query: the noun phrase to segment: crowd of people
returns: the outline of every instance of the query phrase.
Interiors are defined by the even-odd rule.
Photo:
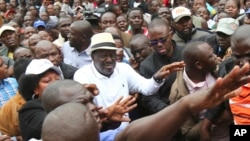
[[[0,0],[0,141],[127,141],[230,141],[229,125],[250,125],[249,99],[250,89],[250,22],[250,0],[128,0]]]

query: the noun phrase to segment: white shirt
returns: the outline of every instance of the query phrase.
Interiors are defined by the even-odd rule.
[[[137,92],[141,93],[145,95],[151,95],[157,92],[159,88],[162,84],[156,83],[154,79],[153,78],[149,79],[147,79],[138,74],[136,71],[127,64],[123,63],[118,63],[117,61],[113,74],[109,77],[107,77],[99,73],[96,69],[93,63],[77,70],[75,74],[74,75],[74,80],[77,81],[82,84],[87,84],[92,83],[96,84],[96,85],[99,90],[99,95],[94,97],[94,104],[95,102],[98,106],[102,106],[105,108],[113,104],[116,100],[122,96],[125,98],[129,95],[129,93]]]

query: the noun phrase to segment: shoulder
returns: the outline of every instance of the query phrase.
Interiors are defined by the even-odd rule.
[[[65,64],[63,61],[60,65],[61,68],[67,70],[65,71],[70,71],[68,70],[73,71],[77,71],[79,69],[75,67],[68,64]]]
[[[232,70],[231,69],[235,66],[235,63],[234,58],[230,57],[231,58],[228,58],[222,62],[221,63],[219,66],[218,75],[218,76],[223,77],[228,73]]]
[[[85,66],[84,66],[79,69],[77,69],[74,75],[74,79],[77,77],[85,76],[89,76],[93,73],[95,73],[93,71],[92,64],[90,64]]]
[[[18,84],[16,79],[12,77],[7,77],[9,78],[4,79],[4,82],[7,82],[8,84],[15,85],[17,86]]]
[[[40,109],[44,110],[44,108],[43,107],[40,99],[34,99],[36,100],[31,100],[26,102],[20,110],[20,112],[31,109]]]

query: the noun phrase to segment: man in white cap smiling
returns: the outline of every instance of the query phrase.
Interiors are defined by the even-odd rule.
[[[105,108],[109,106],[122,96],[127,97],[131,93],[137,92],[141,93],[145,95],[151,95],[157,92],[159,88],[163,83],[163,80],[172,72],[180,70],[183,68],[184,64],[183,62],[176,62],[172,64],[164,66],[157,72],[154,75],[151,79],[147,79],[138,74],[133,68],[128,65],[124,63],[120,63],[116,62],[116,52],[117,48],[115,47],[115,43],[110,33],[100,33],[94,35],[91,39],[91,46],[90,51],[93,62],[89,65],[84,67],[77,70],[74,76],[74,80],[84,84],[92,83],[96,85],[100,92],[98,96],[94,97],[94,103],[101,106]],[[126,125],[128,123],[120,125]]]

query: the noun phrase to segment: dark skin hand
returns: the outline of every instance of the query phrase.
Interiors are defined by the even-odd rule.
[[[118,141],[140,141],[138,140],[149,141],[155,140],[160,141],[167,141],[171,140],[176,133],[189,116],[190,116],[194,113],[197,113],[204,109],[210,108],[216,106],[225,100],[229,98],[233,97],[237,95],[241,92],[241,86],[250,82],[250,76],[246,76],[249,72],[250,68],[247,62],[243,67],[235,66],[231,72],[223,78],[219,78],[213,86],[205,90],[198,91],[192,94],[186,96],[177,101],[173,104],[165,108],[159,112],[153,115],[138,119],[132,122],[126,129],[122,131],[116,136],[115,140]]]

